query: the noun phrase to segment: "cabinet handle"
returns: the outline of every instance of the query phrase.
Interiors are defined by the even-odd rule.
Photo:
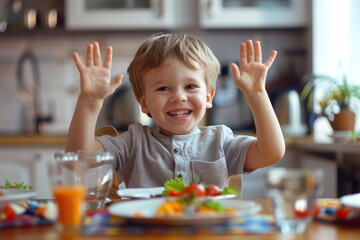
[[[204,3],[205,7],[204,5],[205,11],[205,16],[209,17],[213,16],[212,15],[213,1],[211,0],[207,0],[205,4]]]
[[[163,0],[154,0],[156,1],[152,1],[154,2],[154,6],[155,12],[156,12],[158,17],[161,18],[163,15],[164,8],[164,4]]]

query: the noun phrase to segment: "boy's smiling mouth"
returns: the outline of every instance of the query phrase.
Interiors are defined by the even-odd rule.
[[[185,117],[189,115],[191,115],[189,114],[193,111],[187,110],[182,110],[180,111],[173,111],[166,113],[169,115],[173,117]]]

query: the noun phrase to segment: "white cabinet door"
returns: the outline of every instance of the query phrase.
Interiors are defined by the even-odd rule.
[[[307,20],[307,12],[308,0],[199,0],[199,16],[200,26],[204,28],[278,28],[301,27],[306,26]]]
[[[90,0],[66,0],[65,5],[66,29],[94,29],[98,30],[125,29],[162,29],[171,28],[176,25],[176,8],[175,4],[178,0],[112,0],[105,1]]]
[[[7,180],[18,183],[23,182],[31,186],[37,193],[37,198],[50,198],[52,197],[49,177],[47,171],[47,166],[48,162],[53,161],[54,157],[53,156],[55,151],[59,151],[61,149],[51,148],[47,149],[18,147],[13,147],[9,148],[0,148],[0,185],[4,184],[6,179]]]

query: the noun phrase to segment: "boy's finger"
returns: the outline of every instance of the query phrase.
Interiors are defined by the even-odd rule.
[[[240,48],[240,67],[244,64],[248,63],[247,62],[246,44],[245,43],[241,43]]]
[[[86,66],[89,67],[90,67],[94,65],[93,58],[93,44],[88,44],[87,48],[86,57]]]
[[[122,80],[124,76],[123,74],[118,74],[120,75],[115,76],[111,82],[111,88],[115,90],[114,91],[121,85],[122,81]]]
[[[77,52],[74,52],[72,55],[73,59],[78,70],[80,71],[84,66],[82,62],[80,57]]]
[[[256,41],[255,44],[255,61],[259,63],[262,63],[262,58],[261,45],[259,41]]]
[[[275,59],[277,55],[277,51],[273,50],[266,62],[264,64],[269,68],[270,68]]]
[[[104,63],[104,67],[110,70],[111,69],[112,61],[112,47],[108,46],[110,47],[107,47],[106,52]]]
[[[93,55],[94,59],[93,59],[95,67],[96,66],[100,66],[101,64],[101,56],[100,51],[99,44],[98,42],[94,42],[93,44],[94,48],[93,51]]]
[[[249,62],[253,62],[254,60],[254,50],[252,40],[247,40],[249,41],[246,41],[247,58],[248,63]]]

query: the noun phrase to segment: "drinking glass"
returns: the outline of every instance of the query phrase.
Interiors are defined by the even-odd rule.
[[[70,161],[74,161],[85,162],[87,167],[85,174],[85,186],[86,190],[84,206],[85,210],[96,209],[103,207],[106,199],[108,195],[112,184],[113,178],[113,161],[114,159],[111,153],[107,152],[93,152],[78,151],[74,152],[66,152],[68,153],[61,152],[55,153],[55,158],[59,161],[65,163]]]
[[[52,162],[49,167],[49,172],[53,193],[58,210],[58,221],[61,226],[66,227],[80,227],[82,224],[84,213],[84,203],[86,191],[85,178],[87,163],[77,159],[77,156],[71,153],[62,153],[55,153],[55,162]]]
[[[276,223],[282,234],[300,234],[304,232],[311,221],[312,221],[316,198],[321,196],[323,189],[323,178],[324,172],[320,169],[297,169],[275,168],[271,168],[268,172],[266,178],[267,192],[267,196],[271,201]]]
[[[78,158],[82,161],[87,162],[88,166],[86,173],[86,187],[85,208],[86,210],[97,209],[103,207],[110,190],[112,184],[113,178],[113,161],[114,159],[111,153],[107,152],[77,152]]]

